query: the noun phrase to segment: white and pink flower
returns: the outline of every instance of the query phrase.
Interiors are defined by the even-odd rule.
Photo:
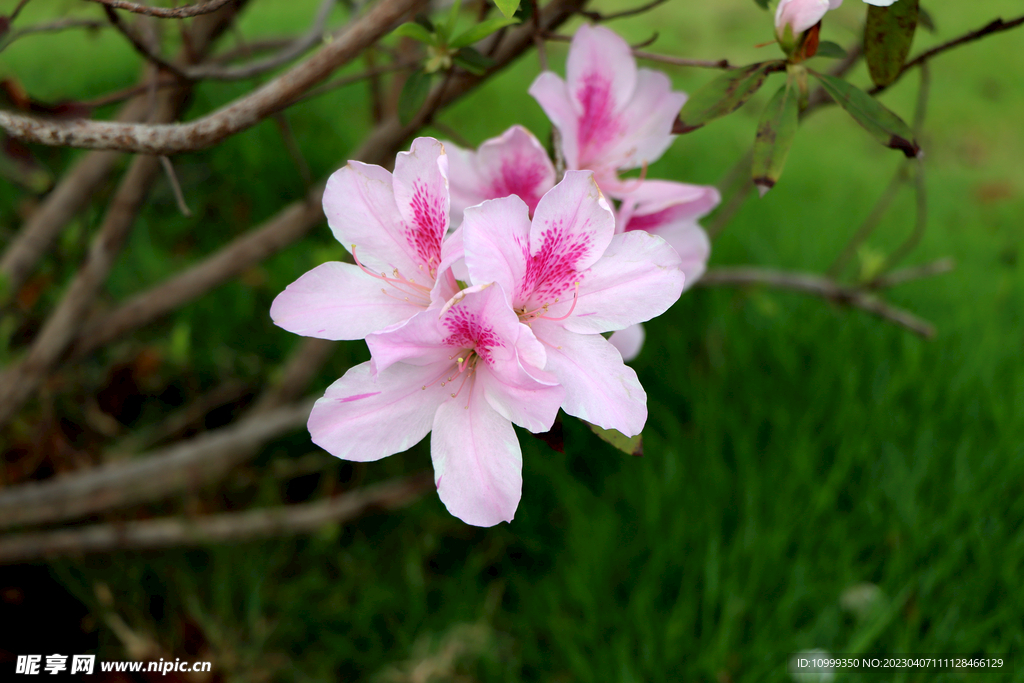
[[[617,349],[600,333],[621,330],[661,314],[677,300],[685,283],[678,254],[662,239],[641,230],[615,235],[615,216],[590,171],[567,171],[565,179],[540,200],[531,222],[527,203],[515,196],[492,200],[466,210],[462,228],[467,270],[473,282],[495,281],[506,295],[509,304],[547,349],[545,370],[556,376],[567,392],[562,408],[568,413],[607,429],[615,429],[627,435],[639,434],[647,418],[646,396],[633,370],[625,365]]]
[[[357,265],[331,261],[316,267],[287,287],[273,302],[270,313],[275,324],[296,334],[334,340],[354,340],[409,318],[435,302],[444,303],[458,288],[441,266],[457,243],[445,239],[449,225],[448,159],[440,142],[430,138],[417,138],[410,151],[398,154],[393,175],[381,167],[353,161],[329,177],[323,200],[325,214],[335,238],[352,253]]]
[[[687,99],[684,93],[673,91],[668,77],[662,72],[646,69],[638,69],[630,47],[622,38],[607,28],[583,25],[576,32],[569,51],[565,80],[552,72],[541,73],[529,89],[559,132],[567,168],[593,170],[603,192],[619,198],[617,171],[643,167],[658,160],[675,138],[671,133],[676,116]]]
[[[362,462],[373,461],[410,448],[432,431],[431,454],[439,497],[452,514],[476,526],[489,526],[512,519],[522,494],[521,452],[512,422],[537,433],[550,429],[566,393],[555,377],[541,369],[546,363],[545,349],[507,304],[500,287],[488,284],[463,289],[441,308],[420,312],[402,324],[367,337],[373,360],[354,367],[332,385],[314,407],[307,424],[313,441],[336,457]]]
[[[464,210],[485,200],[515,195],[524,200],[532,214],[543,195],[555,185],[555,169],[544,147],[526,128],[517,125],[510,128],[499,137],[487,140],[476,150],[464,150],[448,142],[444,143],[449,157],[451,202],[451,223],[460,226]]]

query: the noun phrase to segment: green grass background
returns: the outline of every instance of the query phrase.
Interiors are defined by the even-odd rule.
[[[1017,653],[1016,672],[946,674],[900,671],[846,681],[1024,681],[1024,529],[1024,277],[1019,258],[1024,232],[1024,33],[1000,34],[934,61],[933,94],[923,140],[928,166],[930,229],[910,264],[952,255],[959,265],[954,273],[897,288],[890,299],[934,322],[940,333],[930,343],[868,316],[821,301],[772,291],[694,290],[648,328],[647,346],[634,364],[650,396],[643,458],[624,457],[567,418],[565,455],[523,433],[524,494],[514,523],[482,531],[459,523],[432,494],[405,511],[369,517],[304,538],[59,562],[52,571],[92,606],[94,581],[108,582],[126,622],[156,637],[170,653],[185,651],[183,620],[199,626],[220,669],[237,679],[394,681],[416,663],[437,665],[441,680],[622,682],[659,681],[785,681],[788,653],[815,648],[844,653]],[[763,200],[750,199],[713,247],[712,266],[747,263],[800,270],[824,270],[867,214],[900,161],[834,107],[810,117],[800,131],[781,183]],[[302,194],[302,186],[272,123],[265,123],[211,151],[175,160],[196,219],[178,216],[168,187],[159,186],[109,284],[108,297],[115,301],[184,267]],[[324,226],[241,281],[221,288],[96,359],[97,367],[140,343],[158,344],[198,388],[229,376],[264,378],[298,341],[270,324],[267,311],[275,294],[309,267],[342,254]],[[660,33],[651,50],[682,56],[750,61],[771,57],[772,19],[748,0],[672,0],[648,14],[614,24],[632,42]],[[116,36],[23,39],[0,55],[0,63],[43,99],[91,95],[133,81],[138,62]],[[339,166],[369,128],[364,86],[354,86],[297,107],[288,114],[316,178]],[[442,120],[476,143],[521,122],[543,137],[550,125],[525,90],[539,69],[530,55],[485,88],[443,114]],[[749,145],[765,95],[734,115],[678,140],[648,176],[714,184]],[[914,51],[1020,10],[1020,0],[928,1],[939,32],[919,35]],[[430,465],[426,443],[378,464],[330,466],[312,485],[374,481]],[[248,35],[276,34],[305,26],[316,2],[255,3],[242,25]],[[877,252],[892,248],[913,228],[912,196],[905,190],[868,245]],[[60,256],[44,266],[63,279],[101,217],[99,201],[62,240]],[[272,477],[254,486],[216,489],[228,506],[276,504],[288,495]],[[863,15],[863,3],[850,0],[827,19],[824,37],[848,45]],[[256,460],[255,472],[315,450],[301,433],[275,444]],[[875,607],[859,616],[840,607],[843,591],[867,581],[880,589]],[[202,85],[192,112],[203,112],[244,92],[251,83]],[[912,73],[882,99],[909,120],[918,84]],[[319,382],[321,389],[366,353],[357,343],[341,349]],[[713,77],[709,71],[667,68],[679,88],[691,91]],[[23,195],[4,185],[0,203],[9,220]],[[44,162],[59,169],[70,153],[42,150]],[[103,633],[101,651],[117,659],[118,641]],[[561,70],[566,46],[552,43],[549,57]],[[39,2],[29,4],[23,21],[47,15]],[[157,617],[150,608],[155,595],[165,605]],[[850,78],[867,84],[862,65]]]

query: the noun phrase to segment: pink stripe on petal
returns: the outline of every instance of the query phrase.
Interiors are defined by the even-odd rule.
[[[334,399],[340,403],[345,403],[363,399],[378,395],[382,392],[370,392],[347,397]]]

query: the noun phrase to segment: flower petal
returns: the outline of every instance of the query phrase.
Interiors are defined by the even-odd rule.
[[[417,267],[424,273],[436,270],[441,260],[441,244],[448,230],[449,218],[448,161],[442,144],[435,139],[422,137],[414,140],[410,151],[399,153],[396,159],[393,184],[396,204],[403,219],[403,232]],[[402,273],[411,278],[412,273]]]
[[[680,256],[662,239],[642,231],[634,231],[615,236],[603,257],[590,270],[582,281],[573,314],[562,323],[566,329],[577,333],[590,334],[623,329],[636,323],[646,321],[663,313],[680,297],[685,279],[680,267]]]
[[[429,285],[433,282],[417,269],[417,256],[406,239],[403,219],[395,203],[392,175],[381,167],[351,160],[347,165],[330,176],[324,193],[323,204],[328,223],[336,239],[351,252],[355,244],[357,260],[376,272],[392,273],[395,269],[408,278],[416,278],[420,284]]]
[[[506,419],[534,433],[549,431],[567,394],[554,375],[535,368],[526,369],[520,364],[518,368],[507,368],[502,372],[493,371],[490,367],[482,367],[477,370],[474,391],[481,391],[493,409]],[[527,327],[526,332],[532,336]]]
[[[607,340],[596,334],[583,335],[570,332],[556,323],[545,321],[535,321],[532,326],[535,334],[547,347],[547,364],[544,369],[556,375],[567,391],[563,408],[566,412],[606,429],[615,429],[628,436],[635,436],[641,432],[647,417],[646,394],[633,370],[624,364],[618,350]]]
[[[466,265],[472,283],[497,282],[508,297],[510,305],[514,304],[512,297],[521,287],[526,274],[528,241],[531,227],[528,206],[518,197],[514,196],[487,201],[466,210],[462,228]]]
[[[596,169],[603,165],[607,150],[615,144],[628,124],[622,113],[635,91],[637,80],[637,67],[629,45],[613,31],[600,26],[594,27],[585,24],[578,29],[572,41],[566,65],[567,87],[577,115],[577,135],[580,167]]]
[[[620,139],[606,150],[602,157],[604,163],[618,169],[636,168],[657,161],[676,138],[671,132],[677,116],[687,98],[685,93],[673,91],[671,82],[664,72],[642,69],[637,74],[636,91],[621,114],[625,125]]]
[[[705,230],[696,222],[678,221],[660,229],[655,233],[666,241],[680,256],[680,267],[685,277],[683,291],[687,290],[699,280],[706,270],[711,250],[711,243]]]
[[[518,440],[510,422],[495,411],[479,391],[471,390],[468,400],[448,400],[441,404],[434,419],[431,452],[438,494],[450,513],[469,524],[485,527],[512,520],[521,497],[522,483],[522,456]]]
[[[564,80],[553,72],[545,71],[538,76],[531,85],[528,92],[537,101],[560,134],[562,150],[566,165],[570,169],[580,169],[579,150],[579,114],[570,98],[567,86]]]
[[[445,396],[445,390],[434,381],[439,373],[436,366],[419,367],[405,364],[397,364],[382,372],[374,380],[370,362],[353,367],[327,389],[325,396],[315,403],[308,422],[308,426],[313,442],[339,458],[363,462],[373,461],[406,450],[417,443],[430,431],[437,408]]]
[[[461,222],[464,209],[484,201],[514,195],[524,200],[532,213],[543,194],[554,186],[555,171],[546,151],[536,138],[524,127],[516,125],[509,129],[499,137],[485,141],[475,153],[461,150],[451,153],[452,222]]]
[[[622,182],[622,187],[627,188],[627,192],[616,196],[622,199],[622,206],[619,213],[618,231],[641,230],[656,232],[659,227],[679,220],[696,220],[703,217],[717,206],[721,200],[720,192],[714,186],[705,186],[659,180],[645,180],[632,183],[627,179]]]
[[[830,0],[781,0],[776,12],[775,23],[777,33],[781,36],[784,31],[786,25],[790,25],[795,36],[811,28],[821,20],[830,8]]]
[[[327,262],[313,269],[291,284],[275,298],[270,310],[271,317],[275,324],[295,334],[333,340],[355,340],[411,317],[421,310],[418,306],[382,292],[381,282],[354,265],[337,262]]]
[[[639,355],[645,340],[646,335],[645,330],[642,324],[636,324],[613,333],[608,340],[619,352],[622,357],[624,362],[628,362],[634,359]]]
[[[541,199],[531,225],[529,242],[530,254],[523,280],[513,298],[517,306],[522,302],[550,303],[574,287],[583,272],[599,260],[611,241],[614,231],[615,220],[609,204],[598,187],[590,171],[567,171],[563,180]]]

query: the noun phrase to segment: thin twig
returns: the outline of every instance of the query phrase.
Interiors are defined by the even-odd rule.
[[[149,47],[129,26],[122,22],[118,14],[108,6],[103,6],[110,24],[126,37],[136,51],[148,61],[183,80],[187,80],[187,76],[182,69],[166,60]]]
[[[731,69],[735,68],[727,59],[715,60],[710,60],[688,59],[658,54],[634,49],[633,53],[635,57],[651,61],[678,66],[720,69]]]
[[[178,517],[93,525],[74,529],[20,534],[0,540],[0,563],[6,564],[34,559],[131,549],[147,549],[241,541],[274,536],[312,533],[326,524],[347,522],[374,510],[395,510],[415,502],[434,486],[431,472],[422,473],[370,486],[317,502],[208,515],[191,519]]]
[[[271,71],[292,61],[322,41],[328,19],[337,0],[322,0],[312,25],[306,32],[278,52],[263,59],[237,66],[226,67],[216,64],[199,65],[186,70],[187,77],[194,80],[210,80],[227,81],[247,79]]]
[[[1006,31],[1024,25],[1024,15],[1006,22],[1001,18],[994,20],[985,26],[975,30],[928,50],[909,61],[905,63],[894,81],[884,86],[877,86],[869,92],[872,94],[877,94],[889,88],[903,76],[907,71],[928,61],[941,54],[954,48],[980,39],[984,37]]]
[[[888,289],[909,282],[932,277],[951,272],[956,268],[956,261],[951,258],[943,258],[928,264],[900,269],[879,277],[864,286],[874,289]]]
[[[17,40],[28,35],[42,33],[59,32],[70,29],[81,28],[95,30],[110,27],[107,22],[89,19],[81,19],[68,18],[26,27],[11,32],[0,40],[0,52]]]
[[[814,274],[790,272],[752,267],[723,267],[709,270],[697,281],[697,286],[766,286],[818,296],[836,303],[860,309],[900,326],[924,338],[931,339],[935,333],[934,327],[928,322],[905,310],[890,305],[866,289],[842,285],[830,279]]]
[[[299,404],[261,413],[220,429],[210,431],[174,445],[136,458],[117,460],[83,472],[0,491],[0,527],[57,522],[81,517],[101,511],[158,499],[190,487],[195,487],[220,478],[236,464],[246,459],[268,441],[301,427],[306,423],[314,401],[308,400]]]
[[[296,139],[285,112],[278,112],[272,117],[281,136],[287,152],[295,166],[303,183],[304,190],[309,193],[313,185],[312,175],[308,164]]]
[[[192,213],[186,203],[182,189],[178,180],[172,164],[169,158],[165,156],[159,156],[160,161],[171,188],[180,212],[186,217],[191,218]]]
[[[644,13],[668,1],[669,0],[653,0],[643,5],[630,9],[608,14],[603,14],[599,12],[587,11],[581,11],[580,14],[594,22],[604,22],[626,17],[633,16]]]
[[[910,161],[903,159],[900,163],[893,177],[867,217],[826,272],[828,276],[834,278],[839,277],[859,248],[875,230],[882,220],[906,179]]]
[[[20,1],[11,14],[8,21],[12,22],[15,20],[22,10],[28,3],[31,0],[20,0]]]
[[[119,9],[138,14],[160,18],[184,19],[214,12],[228,4],[232,0],[209,0],[176,8],[166,8],[154,7],[124,0],[87,0],[101,4],[110,9]]]

